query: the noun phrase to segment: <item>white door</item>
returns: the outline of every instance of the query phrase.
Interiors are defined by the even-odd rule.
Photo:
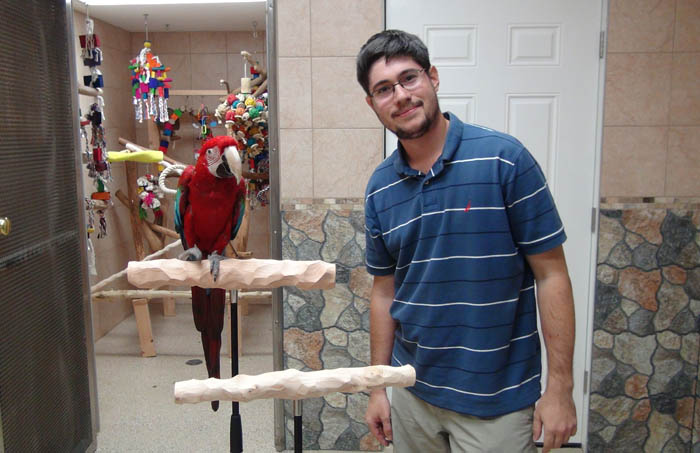
[[[585,428],[587,402],[584,398],[584,377],[588,367],[586,358],[589,341],[588,307],[593,305],[591,282],[594,236],[591,230],[592,208],[596,206],[595,173],[600,65],[599,48],[603,1],[557,0],[431,0],[386,0],[386,29],[401,29],[420,36],[430,51],[431,63],[438,68],[440,79],[439,99],[442,111],[450,110],[463,120],[506,132],[518,138],[533,154],[546,174],[568,236],[565,251],[573,286],[576,310],[576,344],[574,356],[574,397],[578,414],[579,433],[569,441],[581,444]],[[390,154],[396,147],[396,137],[387,130],[386,153]]]

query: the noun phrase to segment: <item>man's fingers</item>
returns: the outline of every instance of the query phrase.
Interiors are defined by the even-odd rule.
[[[535,412],[532,428],[533,432],[533,441],[537,441],[540,438],[541,434],[542,427],[542,423],[537,412]]]
[[[554,444],[555,440],[553,434],[550,433],[545,430],[543,442],[543,446],[542,453],[546,453],[549,452],[552,448],[556,448]]]
[[[573,436],[577,433],[577,427],[574,423],[574,426],[561,428],[560,430],[555,429],[547,430],[545,427],[544,433],[542,453],[546,453],[552,449],[560,448],[564,444]],[[536,441],[539,436],[542,425],[539,420],[535,419],[533,422],[533,440]]]
[[[554,433],[551,446],[554,449],[561,447],[562,443],[563,436]]]
[[[565,426],[561,428],[557,431],[553,432],[553,437],[554,439],[553,444],[553,448],[559,448],[568,441],[571,437],[575,435],[577,430],[577,426],[574,422],[572,425]]]
[[[370,430],[375,437],[382,445],[387,446],[388,444],[385,439],[384,431],[381,422],[377,421],[377,422],[368,423]]]
[[[391,420],[390,418],[386,418],[382,420],[384,434],[387,440],[392,440],[393,442],[393,432]]]
[[[368,425],[370,430],[375,437],[379,440],[381,441],[382,435],[381,431],[378,424],[372,423]]]

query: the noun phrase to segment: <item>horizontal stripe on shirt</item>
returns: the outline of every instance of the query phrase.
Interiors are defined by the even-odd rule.
[[[488,302],[481,302],[481,303],[461,301],[457,302],[426,303],[416,302],[402,301],[394,298],[394,302],[409,305],[424,306],[432,308],[436,308],[457,305],[464,305],[480,307],[516,302],[520,300],[520,296],[512,299]],[[520,292],[521,293],[534,289],[534,285],[521,289]]]
[[[495,348],[483,349],[476,349],[461,345],[443,346],[431,346],[423,345],[418,342],[409,340],[397,335],[396,336],[399,340],[408,343],[415,344],[419,348],[423,349],[436,350],[442,350],[459,349],[471,352],[476,352],[481,353],[492,352],[501,350],[509,348],[511,343],[521,340],[525,339],[530,338],[539,332],[535,331],[529,334],[515,338],[510,339],[508,344],[503,345]]]
[[[485,393],[471,392],[453,387],[431,384],[423,380],[416,379],[416,383],[420,383],[428,386],[434,388],[444,389],[453,391],[464,394],[475,396],[480,396],[484,397],[495,396],[505,391],[512,390],[526,384],[535,379],[541,376],[540,372],[530,377],[515,385],[510,386],[502,388],[494,392],[489,393]],[[396,357],[394,354],[392,357],[400,366],[404,366]]]
[[[503,388],[495,392],[491,393],[486,393],[470,392],[452,387],[446,386],[440,386],[431,384],[422,380],[416,379],[416,382],[426,385],[430,387],[448,390],[474,396],[480,396],[485,397],[494,396],[498,395],[503,392],[515,389],[524,385],[535,379],[540,377],[539,373],[515,385]]]

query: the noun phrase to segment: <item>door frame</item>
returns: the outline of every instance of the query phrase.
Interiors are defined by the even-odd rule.
[[[607,57],[607,50],[609,7],[610,0],[600,0],[602,3],[601,7],[600,38],[600,51],[598,81],[598,92],[595,139],[594,174],[592,209],[592,235],[590,255],[587,319],[584,379],[584,403],[581,409],[582,417],[582,450],[587,451],[590,396],[592,373],[592,352],[594,319],[596,295],[598,245],[599,241],[600,197],[604,119],[605,80]]]
[[[90,287],[88,273],[87,234],[80,234],[81,262],[81,276],[83,300],[83,311],[86,337],[85,339],[87,356],[89,393],[92,429],[92,441],[88,448],[88,452],[95,451],[97,446],[97,434],[100,427],[97,387],[95,345],[92,321],[92,308]],[[69,58],[68,63],[71,83],[72,103],[73,140],[74,144],[80,144],[79,123],[79,104],[77,68],[76,64],[77,60],[74,43],[71,41],[67,43]],[[82,154],[79,149],[75,150],[75,166],[78,179],[76,186],[77,199],[80,204],[78,211],[79,215],[79,226],[86,225],[86,218],[84,206],[84,185],[81,177],[83,173]],[[74,25],[73,0],[65,0],[65,5],[67,36],[75,38]]]
[[[268,77],[269,131],[268,137],[269,157],[269,197],[270,214],[269,219],[270,243],[270,258],[276,260],[282,260],[282,235],[280,185],[279,124],[279,104],[277,50],[277,0],[266,0],[266,52]],[[284,369],[283,320],[283,291],[281,287],[272,289],[272,326],[273,370],[279,371]],[[284,409],[284,400],[274,398],[273,407],[274,443],[277,451],[283,451],[286,446],[286,431]]]

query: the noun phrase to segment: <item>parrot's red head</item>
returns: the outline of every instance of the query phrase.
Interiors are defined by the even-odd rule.
[[[242,170],[241,159],[238,150],[238,143],[236,139],[228,136],[216,136],[205,141],[200,149],[199,155],[197,163],[197,167],[205,167],[215,178],[230,178],[235,177],[237,182],[241,180],[242,176]]]

